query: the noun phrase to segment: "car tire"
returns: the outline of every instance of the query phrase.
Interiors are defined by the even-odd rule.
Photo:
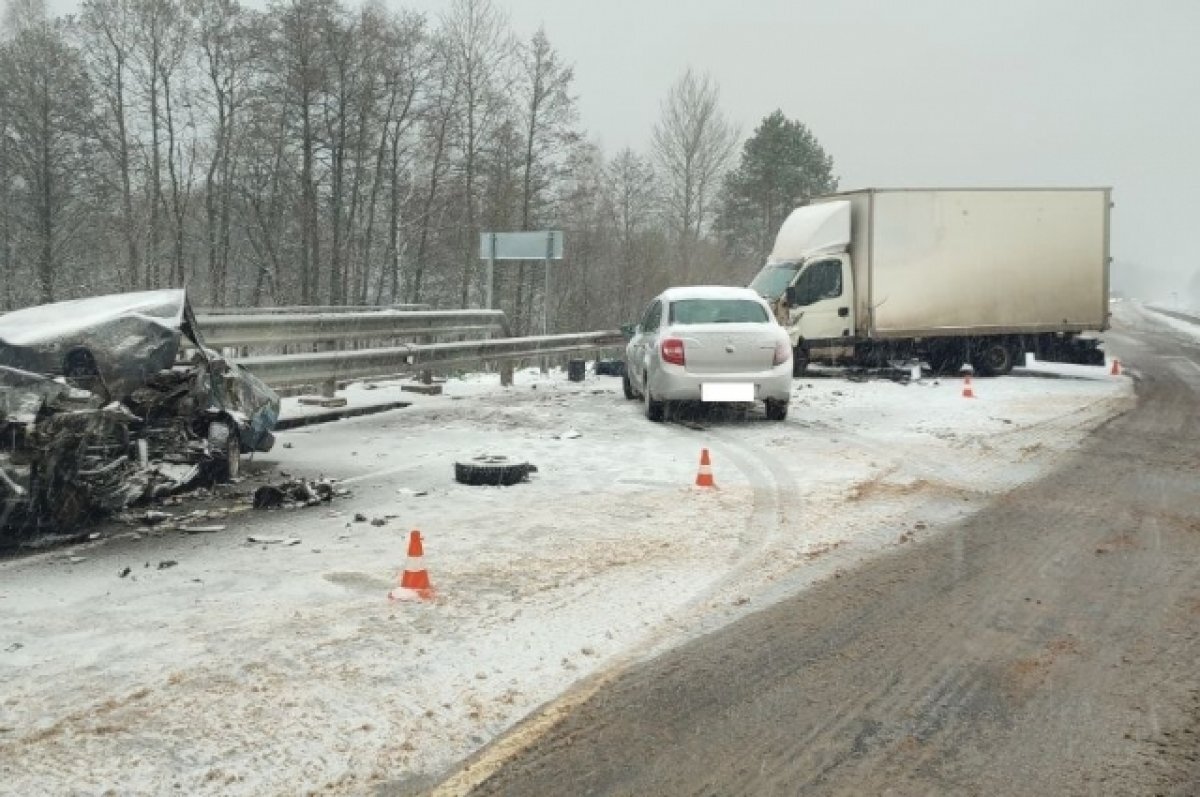
[[[648,379],[643,383],[643,396],[645,404],[645,410],[647,419],[656,423],[664,421],[666,416],[666,401],[654,400],[651,395]]]
[[[765,406],[766,416],[768,420],[775,421],[782,421],[786,420],[788,414],[789,404],[788,400],[765,400]]]
[[[637,397],[633,390],[631,382],[627,371],[622,374],[622,383],[624,398],[627,400],[633,400]]]
[[[240,473],[241,450],[239,437],[235,428],[224,421],[215,421],[209,425],[207,435],[209,450],[213,458],[209,466],[209,472],[214,483],[227,483],[237,478]]]

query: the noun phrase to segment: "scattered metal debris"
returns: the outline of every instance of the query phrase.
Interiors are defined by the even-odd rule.
[[[258,509],[292,508],[304,506],[313,506],[331,501],[335,496],[347,495],[349,491],[337,489],[333,482],[325,480],[314,482],[310,482],[300,479],[293,479],[278,485],[265,485],[256,489],[253,495],[253,508]]]
[[[266,545],[271,544],[278,544],[286,546],[296,545],[301,543],[301,539],[293,537],[263,536],[255,536],[254,535],[246,537],[249,543]]]

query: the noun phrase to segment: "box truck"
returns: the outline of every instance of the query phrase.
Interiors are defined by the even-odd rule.
[[[809,362],[877,367],[896,360],[922,359],[937,371],[959,370],[967,362],[981,375],[1004,375],[1028,351],[1040,359],[1087,364],[1104,364],[1098,333],[1108,328],[1109,247],[1111,188],[1015,188],[1011,189],[869,189],[824,196],[794,210],[782,224],[767,263],[750,284],[770,303],[791,337],[796,374],[802,373]]]

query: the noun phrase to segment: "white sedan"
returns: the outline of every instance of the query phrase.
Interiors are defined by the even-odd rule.
[[[649,420],[663,421],[670,401],[764,402],[768,419],[785,420],[793,381],[790,339],[760,295],[750,289],[729,287],[682,287],[667,289],[650,303],[626,348],[624,390],[627,399],[643,398]]]

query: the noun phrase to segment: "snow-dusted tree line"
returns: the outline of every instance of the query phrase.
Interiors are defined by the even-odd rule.
[[[335,0],[277,0],[260,12],[229,0],[85,0],[74,15],[52,19],[40,0],[9,0],[0,38],[0,309],[99,293],[187,284],[198,305],[429,303],[441,307],[479,306],[483,298],[478,242],[480,230],[564,229],[567,259],[556,265],[552,316],[559,329],[608,327],[633,317],[646,298],[668,284],[707,281],[744,282],[780,212],[804,196],[833,186],[832,163],[805,128],[776,114],[765,120],[737,160],[738,133],[722,112],[715,83],[689,70],[665,93],[660,122],[647,136],[648,151],[601,152],[578,125],[571,65],[540,30],[522,37],[490,0],[458,0],[434,17],[369,3],[354,9]],[[541,265],[508,264],[497,269],[497,299],[518,331],[539,328]],[[752,151],[765,132],[780,140]]]

